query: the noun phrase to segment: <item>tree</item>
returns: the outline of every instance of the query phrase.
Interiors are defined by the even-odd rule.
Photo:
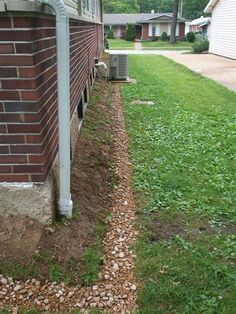
[[[104,0],[104,9],[105,13],[136,13],[140,12],[140,8],[137,2],[137,0]]]
[[[153,10],[156,12],[160,13],[167,12],[172,12],[173,0],[138,0],[138,4],[140,5],[140,12],[145,13],[150,13],[152,9]]]
[[[176,42],[176,30],[178,15],[179,6],[180,0],[174,0],[173,7],[173,16],[171,28],[170,42],[171,44],[175,44]]]
[[[209,1],[210,0],[184,0],[183,9],[183,15],[184,17],[192,20],[193,19],[199,18],[200,16],[204,14],[204,9]]]
[[[129,24],[128,23],[127,28],[124,38],[127,41],[134,41],[136,37],[136,33],[135,26],[134,24]]]

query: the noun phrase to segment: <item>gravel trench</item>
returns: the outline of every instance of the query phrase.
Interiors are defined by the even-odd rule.
[[[10,308],[14,314],[18,313],[18,308],[35,308],[46,311],[48,313],[54,312],[61,313],[65,310],[69,313],[78,308],[82,313],[89,313],[90,308],[97,308],[106,313],[131,313],[136,307],[136,302],[137,286],[134,275],[134,255],[132,249],[132,245],[135,239],[136,233],[134,226],[136,218],[134,208],[134,199],[130,183],[131,177],[131,170],[128,153],[128,138],[125,129],[124,119],[121,106],[121,101],[119,89],[119,84],[113,84],[113,103],[115,111],[115,125],[116,135],[114,149],[115,171],[118,182],[115,188],[112,196],[111,219],[109,223],[108,230],[103,242],[104,246],[104,258],[99,275],[99,280],[97,284],[88,288],[82,287],[81,289],[68,287],[63,283],[59,284],[50,282],[42,283],[34,279],[31,279],[25,282],[15,281],[11,278],[5,278],[0,274],[0,309],[4,307]]]

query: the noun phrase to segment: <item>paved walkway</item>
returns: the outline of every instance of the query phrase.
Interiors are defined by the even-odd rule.
[[[180,54],[184,52],[186,52],[186,50],[182,51],[164,50],[105,50],[105,52],[110,53],[110,52],[115,53],[126,53],[130,55],[162,55],[166,56],[176,54]]]
[[[142,50],[142,46],[141,42],[135,42],[135,50]]]
[[[236,92],[236,61],[226,58],[218,56],[211,54],[202,54],[198,55],[192,54],[180,54],[174,53],[176,54],[171,54],[165,55],[169,58],[178,63],[182,64],[186,66],[190,69],[200,74],[214,80],[227,88]]]

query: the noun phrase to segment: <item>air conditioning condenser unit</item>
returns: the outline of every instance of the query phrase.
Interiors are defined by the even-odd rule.
[[[115,53],[110,53],[110,75],[109,75],[111,80],[128,80],[128,55],[129,54],[120,52],[121,53],[117,53],[113,52]]]

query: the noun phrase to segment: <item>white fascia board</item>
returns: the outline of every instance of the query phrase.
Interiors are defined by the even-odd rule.
[[[219,0],[210,0],[210,1],[206,7],[204,11],[206,13],[212,13],[214,7]]]
[[[2,1],[0,1],[0,12],[5,12],[5,3]]]

